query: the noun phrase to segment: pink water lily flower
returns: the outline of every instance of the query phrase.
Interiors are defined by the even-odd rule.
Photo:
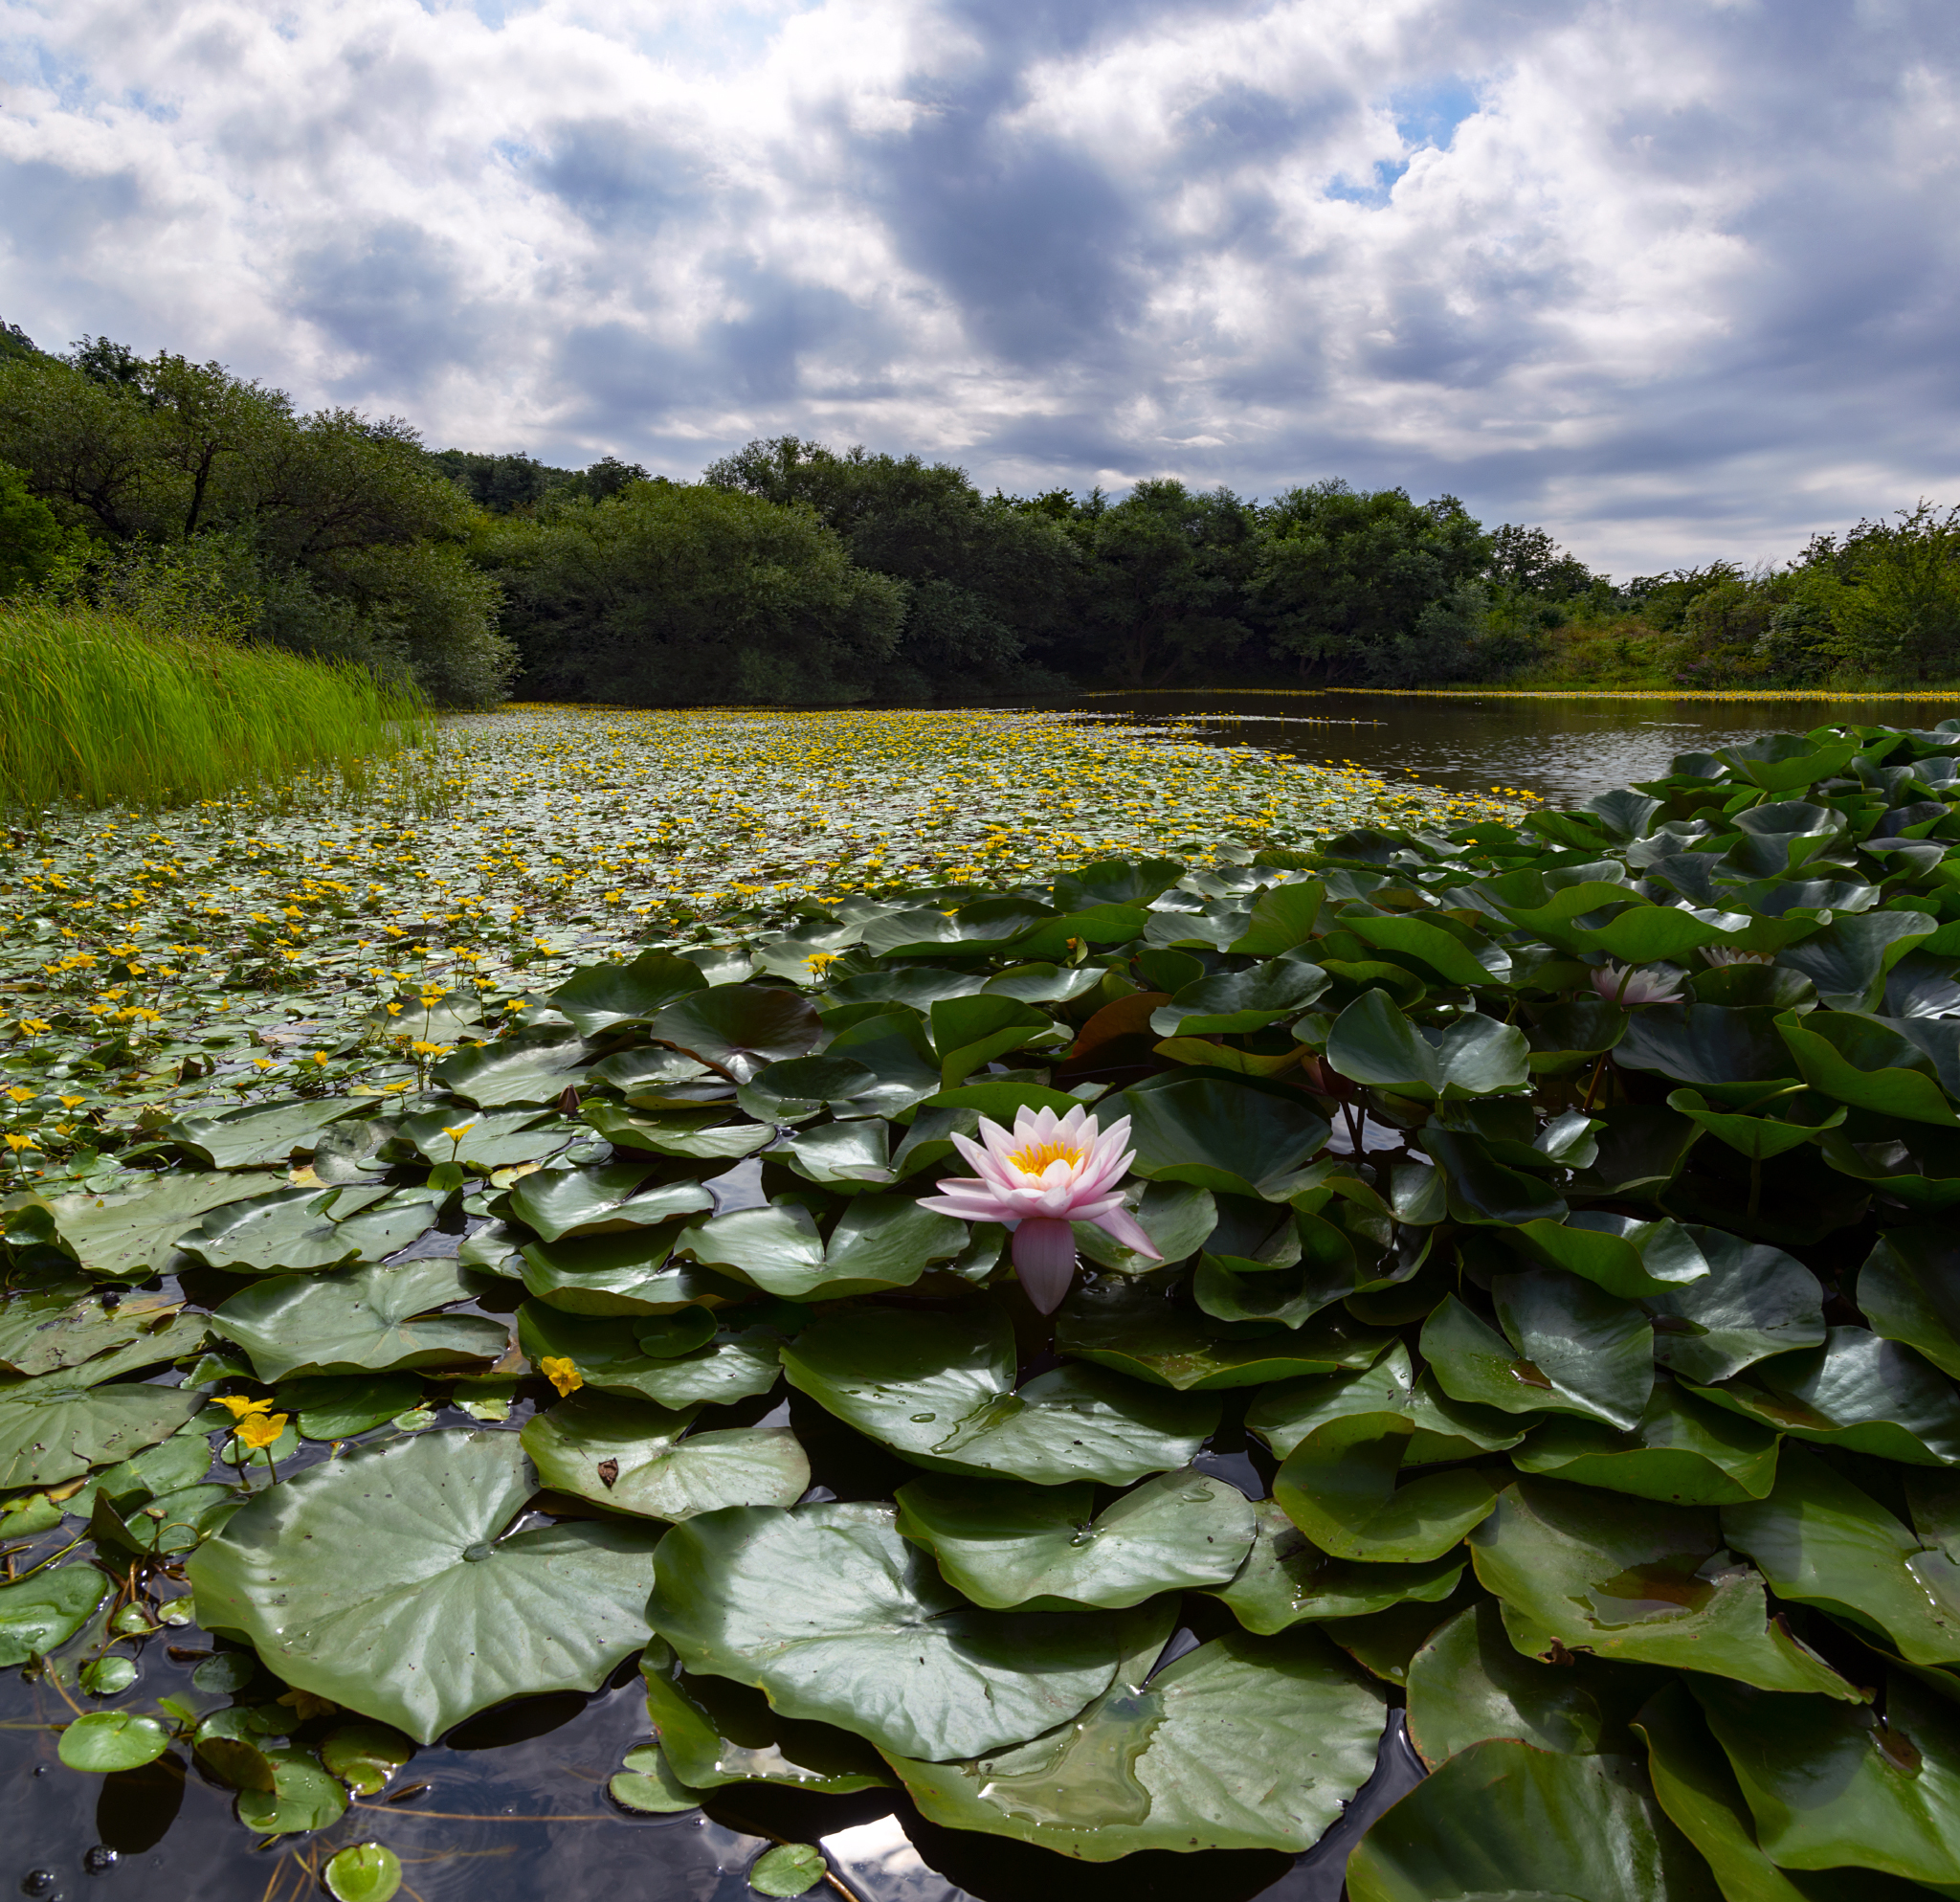
[[[1677,1001],[1686,973],[1666,965],[1628,966],[1610,960],[1591,971],[1592,987],[1605,998],[1630,1007]]]
[[[1126,1145],[1131,1122],[1125,1116],[1104,1132],[1082,1107],[1058,1117],[1052,1108],[1020,1108],[1012,1132],[982,1117],[979,1143],[955,1134],[951,1139],[978,1175],[941,1180],[937,1197],[920,1198],[922,1207],[965,1220],[1004,1222],[1013,1233],[1013,1257],[1021,1284],[1036,1308],[1045,1315],[1058,1307],[1073,1279],[1077,1255],[1071,1221],[1091,1221],[1126,1246],[1156,1261],[1162,1259],[1145,1231],[1123,1205],[1119,1184],[1134,1156]]]

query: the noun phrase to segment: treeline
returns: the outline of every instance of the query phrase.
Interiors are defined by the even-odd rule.
[[[576,471],[516,456],[426,449],[407,423],[335,410],[301,414],[283,393],[167,353],[146,359],[95,338],[56,358],[0,325],[0,586],[56,588],[146,616],[216,619],[253,640],[362,662],[451,706],[494,704],[513,680],[523,696],[636,704],[918,702],[1102,686],[1412,685],[1492,681],[1792,685],[1933,680],[1960,669],[1960,512],[1920,508],[1815,542],[1788,567],[1745,571],[1731,563],[1614,583],[1561,549],[1542,527],[1480,525],[1459,501],[1318,481],[1264,502],[1152,480],[1125,495],[985,496],[957,466],[784,437],[755,442],[680,483],[611,457]]]

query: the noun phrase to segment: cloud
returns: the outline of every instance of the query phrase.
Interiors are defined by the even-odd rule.
[[[1542,521],[1592,561],[1620,572],[1792,552],[1811,531],[1934,494],[1959,498],[1953,190],[1960,145],[1960,14],[1941,0],[0,0],[0,314],[56,347],[85,330],[220,358],[296,395],[414,416],[432,439],[580,462],[610,451],[683,477],[750,436],[789,431],[956,459],[989,487],[1112,487],[1164,473],[1261,494],[1328,475],[1462,496],[1484,518]]]

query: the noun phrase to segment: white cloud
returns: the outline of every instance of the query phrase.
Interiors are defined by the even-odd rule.
[[[1833,0],[1339,0],[1151,5],[1107,0],[0,0],[0,313],[56,347],[86,330],[221,358],[299,396],[411,414],[433,439],[582,461],[609,450],[684,475],[747,436],[791,430],[955,457],[990,486],[1112,485],[1165,472],[1258,492],[1329,474],[1461,495],[1486,518],[1535,519],[1616,571],[1791,551],[1811,529],[1955,489],[1952,180],[1960,15],[1932,0],[1844,9]]]

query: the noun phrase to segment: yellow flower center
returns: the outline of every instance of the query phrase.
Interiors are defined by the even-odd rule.
[[[1010,1153],[1008,1158],[1018,1171],[1029,1175],[1039,1176],[1055,1162],[1061,1161],[1072,1167],[1079,1167],[1084,1159],[1084,1152],[1079,1144],[1062,1140],[1051,1140],[1044,1143],[1031,1143]]]

